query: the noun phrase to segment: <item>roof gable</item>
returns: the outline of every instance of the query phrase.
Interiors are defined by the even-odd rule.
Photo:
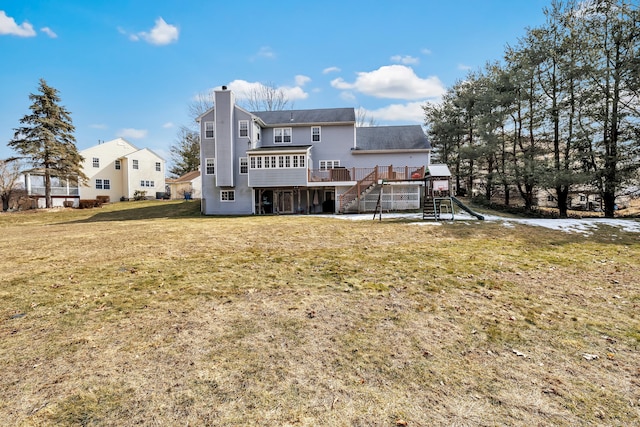
[[[88,148],[80,151],[80,152],[84,157],[88,157],[84,154],[98,151],[102,152],[107,151],[111,151],[118,155],[126,154],[134,152],[140,149],[128,141],[120,137],[109,141],[103,142]]]
[[[157,158],[160,160],[164,161],[164,158],[163,158],[150,149],[146,148],[144,148],[125,154],[127,155],[121,156],[124,157],[129,158],[135,155],[144,154],[144,153],[148,153]]]

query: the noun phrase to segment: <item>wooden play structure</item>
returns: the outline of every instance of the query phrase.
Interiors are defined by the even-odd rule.
[[[428,166],[424,177],[410,179],[401,181],[410,181],[414,183],[420,181],[423,186],[422,215],[423,220],[454,220],[454,204],[474,217],[484,221],[484,217],[470,209],[452,194],[451,172],[446,164],[433,164]],[[389,185],[398,182],[398,180],[381,180],[380,198],[385,184]],[[374,220],[378,213],[381,220],[382,212],[379,201],[374,214]]]

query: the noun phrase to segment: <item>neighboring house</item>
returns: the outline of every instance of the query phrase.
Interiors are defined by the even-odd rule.
[[[380,197],[381,208],[387,210],[419,209],[425,168],[430,162],[430,145],[420,125],[357,128],[354,108],[345,108],[249,112],[237,106],[232,92],[224,88],[215,92],[214,108],[198,117],[201,131],[202,213],[209,215],[228,214],[347,212],[373,211]],[[399,184],[380,195],[383,180],[396,180]]]
[[[185,174],[178,178],[170,178],[166,179],[166,184],[169,190],[171,200],[190,198],[191,199],[196,199],[201,197],[201,176],[200,171],[193,171]]]
[[[127,199],[134,198],[136,191],[145,191],[147,198],[155,198],[160,193],[165,193],[165,160],[147,148],[140,149],[122,138],[101,143],[80,152],[84,159],[82,166],[84,172],[89,179],[86,186],[80,187],[80,195],[82,199],[94,199],[98,196],[109,196],[111,202]]]

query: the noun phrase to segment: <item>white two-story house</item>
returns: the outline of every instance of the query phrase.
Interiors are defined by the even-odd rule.
[[[121,137],[94,146],[81,151],[80,154],[85,158],[81,168],[89,179],[85,186],[80,187],[80,199],[94,199],[98,196],[109,196],[111,202],[133,198],[137,191],[145,193],[147,198],[156,198],[156,193],[165,193],[165,160],[147,148],[140,149]]]
[[[280,213],[360,212],[373,211],[379,202],[384,210],[420,209],[421,180],[430,161],[430,145],[420,125],[368,127],[357,127],[354,108],[344,108],[250,112],[236,105],[234,94],[223,86],[221,90],[215,91],[214,108],[199,116],[201,134],[202,214],[210,215]],[[384,192],[382,182],[398,185],[385,185]]]
[[[51,182],[51,190],[53,207],[60,207],[70,202],[70,206],[78,207],[80,199],[95,199],[99,196],[108,196],[111,202],[133,198],[137,191],[144,191],[147,198],[156,198],[157,193],[165,193],[165,160],[149,149],[139,149],[121,137],[80,151],[84,159],[81,165],[83,171],[89,180],[79,185],[76,179],[64,179],[53,176]],[[29,196],[36,201],[36,206],[41,208],[45,207],[45,186],[43,173],[36,171],[25,174],[25,187]]]

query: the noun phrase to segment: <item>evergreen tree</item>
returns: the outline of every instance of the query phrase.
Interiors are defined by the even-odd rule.
[[[189,172],[198,170],[200,163],[200,140],[198,132],[183,126],[180,129],[178,139],[175,145],[170,146],[170,150],[173,164],[169,172],[174,176],[179,177]]]
[[[587,165],[595,175],[595,183],[601,192],[605,216],[613,218],[615,209],[615,199],[624,185],[629,183],[637,171],[638,147],[637,135],[640,116],[638,105],[640,97],[640,82],[638,77],[640,46],[640,11],[637,5],[627,0],[595,0],[585,4],[582,13],[583,18],[577,28],[587,47],[580,50],[582,56],[581,60],[585,65],[585,79],[587,87],[584,95],[588,100],[588,107],[584,109],[581,127],[590,141],[588,149]]]
[[[65,179],[72,178],[79,181],[87,179],[81,168],[82,158],[75,145],[74,128],[69,112],[60,103],[60,98],[56,89],[47,85],[45,79],[41,79],[37,94],[30,94],[29,99],[33,102],[30,107],[31,113],[24,116],[20,121],[23,126],[15,129],[14,138],[7,144],[14,149],[33,166],[32,171],[43,172],[45,183],[46,208],[52,207],[51,192],[51,177],[57,177]]]

